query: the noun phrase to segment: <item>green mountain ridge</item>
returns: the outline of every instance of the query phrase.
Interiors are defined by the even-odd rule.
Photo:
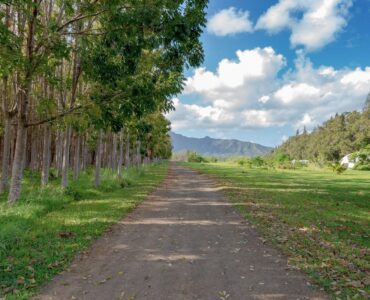
[[[246,142],[233,139],[214,139],[209,137],[199,138],[194,138],[188,137],[172,132],[170,133],[171,137],[173,146],[173,152],[176,153],[183,152],[189,150],[194,151],[202,155],[216,156],[220,157],[229,156],[251,156],[249,157],[264,155],[270,152],[273,148],[250,142]]]

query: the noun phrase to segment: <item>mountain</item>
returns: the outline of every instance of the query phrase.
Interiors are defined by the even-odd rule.
[[[224,139],[214,139],[209,137],[199,138],[192,138],[171,132],[170,134],[172,139],[173,149],[174,153],[182,152],[187,150],[191,150],[196,152],[202,155],[217,156],[257,156],[266,154],[272,150],[272,148],[260,145],[255,143],[249,142],[245,142],[233,139],[232,140]]]

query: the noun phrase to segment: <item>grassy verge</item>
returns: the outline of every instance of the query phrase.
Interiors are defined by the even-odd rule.
[[[123,179],[119,180],[105,170],[102,175],[102,183],[100,188],[96,189],[92,187],[94,172],[91,170],[82,174],[79,180],[71,184],[67,191],[62,191],[57,180],[52,181],[47,188],[38,188],[39,178],[38,174],[26,173],[21,201],[9,209],[6,203],[4,194],[0,199],[0,298],[5,296],[9,299],[25,299],[34,294],[41,285],[66,268],[76,254],[87,247],[108,228],[108,226],[115,223],[139,204],[149,192],[153,190],[165,177],[167,173],[167,163],[162,163],[135,169],[131,169],[126,172]]]
[[[327,290],[336,299],[368,299],[370,290],[370,172],[362,171],[348,171],[341,175],[337,175],[330,171],[316,170],[274,170],[246,169],[239,166],[225,163],[209,164],[186,163],[183,165],[188,166],[213,176],[224,186],[224,192],[250,221],[255,224],[261,235],[281,249],[289,258],[289,264],[308,273],[315,283]]]

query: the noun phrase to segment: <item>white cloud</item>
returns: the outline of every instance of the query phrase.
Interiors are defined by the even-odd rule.
[[[295,101],[300,101],[307,98],[311,99],[316,98],[320,95],[320,90],[317,88],[308,84],[304,83],[300,83],[296,84],[289,84],[285,85],[277,91],[274,93],[275,98],[279,99],[282,103],[287,104],[289,104]]]
[[[253,25],[249,18],[249,12],[247,11],[238,10],[234,7],[230,7],[230,8],[222,10],[213,16],[209,20],[207,28],[208,32],[218,36],[222,36],[233,35],[238,33],[249,32],[253,32]]]
[[[266,30],[272,34],[277,33],[285,29],[291,29],[290,41],[293,47],[304,46],[309,52],[323,47],[333,41],[338,33],[346,27],[349,9],[352,5],[352,0],[280,0],[277,4],[270,7],[258,20],[256,25],[256,29],[262,29]]]
[[[190,104],[183,103],[177,98],[175,102],[176,111],[169,114],[174,130],[193,128],[221,133],[227,130],[238,130],[290,126],[294,130],[306,126],[308,130],[321,123],[336,113],[361,109],[370,90],[370,67],[351,69],[345,68],[339,69],[329,66],[314,67],[310,60],[299,51],[296,58],[294,68],[283,71],[286,64],[285,58],[269,47],[241,51],[237,51],[237,60],[222,59],[216,71],[212,72],[204,68],[196,70],[193,75],[186,80],[186,93],[195,94],[203,100]]]
[[[245,82],[265,80],[267,78],[274,78],[276,74],[285,64],[284,56],[276,54],[274,50],[270,47],[258,48],[251,50],[240,51],[239,49],[236,53],[237,61],[233,61],[228,59],[222,59],[215,74],[202,68],[196,69],[194,76],[187,79],[185,93],[197,92],[200,93],[217,92],[217,90],[234,89],[243,86]]]

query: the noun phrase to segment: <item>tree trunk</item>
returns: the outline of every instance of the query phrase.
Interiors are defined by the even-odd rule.
[[[127,135],[126,143],[125,156],[125,165],[126,169],[130,167],[130,138],[128,133]]]
[[[63,146],[63,132],[60,130],[58,130],[58,134],[56,143],[55,156],[56,154],[55,161],[56,173],[56,177],[59,177],[61,173],[62,169],[62,164]]]
[[[112,145],[113,143],[112,159],[111,163],[112,171],[115,172],[117,171],[117,134],[115,133],[113,133],[113,140]]]
[[[68,125],[65,133],[63,149],[63,153],[62,172],[62,180],[61,184],[63,189],[65,189],[68,185],[68,175],[69,167],[70,147],[70,142],[72,129],[70,125]]]
[[[41,184],[44,186],[48,184],[49,178],[50,162],[50,158],[51,134],[51,130],[48,124],[47,123],[44,127],[44,133],[43,150],[42,169],[41,180]]]
[[[87,135],[85,135],[83,145],[83,169],[85,170],[87,168],[88,162],[88,148],[87,139]]]
[[[74,168],[73,179],[76,180],[78,179],[80,171],[80,151],[81,137],[79,134],[76,139],[74,162]]]
[[[122,176],[122,172],[123,156],[123,133],[122,130],[119,136],[119,150],[118,167],[118,176],[120,177]]]
[[[137,166],[138,168],[141,164],[141,142],[139,139],[137,142],[136,161]]]
[[[21,183],[23,175],[23,169],[25,149],[25,145],[26,133],[27,131],[21,118],[18,122],[17,134],[16,139],[15,151],[12,169],[12,177],[9,195],[8,196],[8,203],[11,204],[15,203],[18,199],[20,195],[21,189]]]
[[[10,161],[11,143],[11,117],[9,113],[8,102],[8,77],[4,75],[3,80],[2,106],[3,113],[4,125],[3,149],[1,178],[0,185],[0,192],[5,192],[8,188],[9,166]],[[10,26],[10,6],[7,5],[5,12],[5,25],[8,29]]]
[[[96,152],[96,157],[95,159],[96,163],[95,182],[95,187],[98,187],[100,184],[100,173],[101,165],[102,147],[103,131],[101,128],[99,131],[99,135],[97,143]]]
[[[11,133],[11,122],[10,118],[5,117],[4,122],[4,130],[3,147],[2,168],[1,180],[0,187],[0,192],[4,192],[6,191],[8,187],[9,167],[10,155]]]
[[[10,189],[8,197],[8,203],[11,204],[18,200],[21,190],[21,183],[23,175],[23,168],[25,149],[25,140],[27,131],[26,126],[29,99],[32,87],[33,74],[31,68],[33,61],[35,26],[36,20],[38,13],[38,8],[37,1],[33,0],[33,5],[34,4],[31,18],[29,19],[28,26],[26,49],[28,67],[26,68],[24,84],[20,89],[20,94],[17,98],[18,102],[17,127],[17,136],[15,148],[15,151],[12,169],[12,177]]]

